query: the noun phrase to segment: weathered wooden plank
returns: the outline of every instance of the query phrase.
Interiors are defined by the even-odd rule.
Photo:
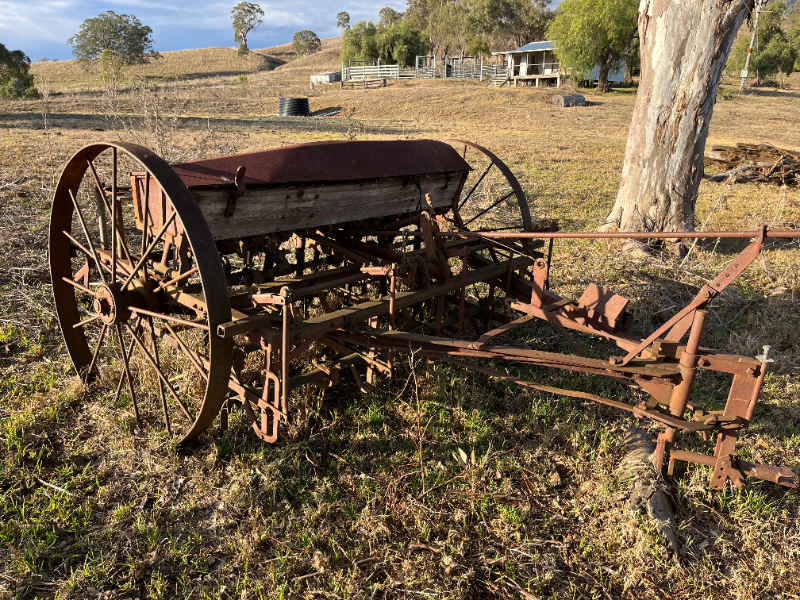
[[[220,240],[325,226],[417,211],[420,205],[425,206],[425,197],[428,193],[434,208],[450,207],[466,175],[460,171],[418,177],[419,189],[410,178],[399,177],[357,182],[294,185],[247,189],[238,201],[234,215],[229,218],[225,215],[232,189],[192,189],[215,240]]]

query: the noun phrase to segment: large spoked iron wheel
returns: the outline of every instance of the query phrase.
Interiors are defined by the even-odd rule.
[[[210,426],[225,401],[232,364],[232,341],[217,336],[217,326],[232,319],[225,276],[215,242],[191,193],[166,162],[142,146],[119,142],[91,144],[78,151],[66,165],[54,195],[50,227],[49,256],[56,311],[74,368],[85,381],[107,382],[106,388],[114,394],[112,406],[132,411],[138,422],[160,423],[181,442],[192,440]]]
[[[512,172],[504,162],[488,149],[473,143],[461,140],[448,140],[462,155],[472,168],[463,187],[460,197],[454,202],[452,214],[455,225],[461,230],[476,232],[514,232],[533,231],[533,226],[529,204],[520,184]],[[520,249],[528,253],[528,245],[526,241]]]

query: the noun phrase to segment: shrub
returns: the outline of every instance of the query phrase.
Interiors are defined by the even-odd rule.
[[[0,97],[8,99],[33,99],[39,97],[39,92],[34,86],[34,79],[30,72],[30,58],[20,50],[10,51],[2,44],[0,44]]]
[[[35,86],[31,85],[24,81],[17,78],[12,78],[0,83],[0,98],[18,100],[27,100],[39,98],[39,91]]]

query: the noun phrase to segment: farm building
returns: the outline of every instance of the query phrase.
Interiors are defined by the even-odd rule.
[[[341,81],[341,72],[335,71],[334,72],[318,73],[310,75],[310,82],[313,84],[324,84],[337,82]]]
[[[514,86],[531,82],[538,87],[541,80],[545,83],[560,86],[565,74],[553,52],[554,46],[552,41],[539,41],[524,45],[517,49],[491,53],[496,56],[505,56],[507,60],[507,81]],[[618,83],[624,81],[625,69],[625,64],[623,63],[609,73],[609,81]],[[590,76],[591,80],[597,80],[599,68],[595,67]]]

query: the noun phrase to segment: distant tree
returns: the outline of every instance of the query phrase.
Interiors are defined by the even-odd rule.
[[[477,36],[490,48],[500,48],[517,47],[529,42],[543,40],[546,28],[554,14],[549,8],[550,0],[409,0],[403,17],[414,24],[428,35],[429,44],[434,52],[450,54],[457,52],[473,53],[468,50]]]
[[[789,28],[787,34],[788,39],[793,48],[797,51],[798,55],[794,68],[795,71],[800,71],[800,4],[795,3],[790,10],[788,14],[789,18]]]
[[[80,27],[79,33],[71,37],[68,42],[73,48],[73,55],[81,62],[87,64],[100,61],[103,73],[115,83],[122,68],[127,65],[144,64],[160,56],[153,48],[152,29],[142,24],[136,16],[123,14],[117,15],[111,10],[94,18],[86,19]]]
[[[385,64],[397,64],[403,67],[413,66],[417,55],[426,54],[429,49],[427,36],[416,25],[407,20],[403,19],[391,25],[381,25],[377,26],[372,22],[362,21],[357,23],[343,34],[341,57],[342,62],[357,61],[380,61]]]
[[[401,21],[404,17],[404,13],[396,11],[390,7],[383,7],[379,12],[379,25],[388,26],[393,25]]]
[[[788,33],[784,32],[782,25],[782,20],[787,8],[781,0],[773,0],[763,8],[759,18],[756,36],[757,44],[754,48],[749,69],[751,73],[766,77],[778,74],[789,75],[796,69],[795,64],[798,58],[798,48],[792,38],[794,33],[791,28]],[[726,66],[726,70],[729,75],[737,76],[744,67],[752,35],[742,35],[736,41]],[[800,26],[797,33],[800,34]]]
[[[638,23],[638,0],[564,0],[559,6],[554,19],[547,28],[547,36],[554,42],[556,54],[563,66],[573,70],[577,74],[589,74],[595,66],[599,66],[598,89],[604,92],[609,90],[608,76],[611,70],[630,54]]]
[[[633,77],[635,73],[640,71],[641,67],[641,52],[638,31],[631,44],[631,49],[626,61],[626,66],[624,78],[625,83],[629,84],[633,84]]]
[[[239,55],[246,55],[249,51],[247,44],[247,37],[250,32],[254,30],[263,23],[264,12],[259,5],[249,2],[243,1],[238,4],[232,9],[231,14],[232,24],[235,35],[235,40],[240,44]]]
[[[511,17],[511,7],[510,0],[461,0],[460,5],[461,11],[461,38],[459,42],[460,49],[464,50],[476,36],[487,39],[497,36]]]
[[[473,38],[474,29],[469,17],[469,11],[464,3],[449,3],[445,2],[433,8],[430,14],[427,30],[429,37],[430,45],[434,52],[442,54],[449,54],[456,53],[464,48],[467,40]]]
[[[547,27],[554,17],[554,12],[549,8],[550,0],[509,0],[510,10],[508,11],[509,17],[504,24],[507,34],[513,40],[514,44],[518,47],[531,42],[545,40]]]
[[[474,34],[471,30],[468,18],[469,12],[466,5],[469,0],[454,0],[450,1],[434,0],[408,0],[405,18],[427,34],[430,50],[438,54],[448,54],[455,49],[463,49],[467,40],[472,38]]]
[[[784,76],[790,75],[795,69],[795,64],[798,59],[798,52],[785,35],[777,35],[772,38],[764,49],[759,52],[756,63],[760,75],[765,76],[780,74]]]
[[[312,31],[308,30],[302,30],[302,31],[295,33],[293,39],[293,49],[298,56],[304,56],[312,54],[320,49],[321,45],[321,42],[317,35]]]
[[[428,50],[428,41],[424,33],[412,23],[403,19],[390,25],[378,27],[376,39],[378,54],[382,62],[388,64],[397,64],[401,67],[408,67],[414,65],[416,56],[426,54]]]
[[[342,11],[337,14],[337,27],[343,30],[349,29],[350,25],[350,16],[348,12]]]
[[[31,62],[29,57],[20,50],[10,51],[0,42],[0,97],[11,99],[30,99],[39,97],[38,91],[34,86],[34,79],[29,71]]]
[[[343,32],[342,40],[341,61],[346,63],[352,60],[361,61],[376,61],[379,57],[377,38],[378,33],[377,28],[373,22],[360,21]]]
[[[467,46],[465,51],[468,56],[487,56],[491,54],[489,45],[483,37],[476,34]]]

